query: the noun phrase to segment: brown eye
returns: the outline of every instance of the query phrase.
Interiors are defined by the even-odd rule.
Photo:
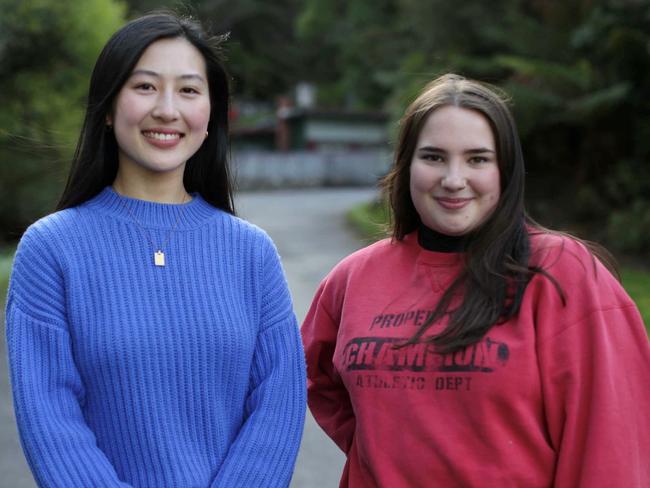
[[[426,161],[435,162],[439,162],[443,161],[443,157],[437,154],[424,154],[420,156],[420,158]]]
[[[483,156],[475,156],[471,158],[470,159],[470,163],[478,164],[482,163],[489,162],[489,159]]]

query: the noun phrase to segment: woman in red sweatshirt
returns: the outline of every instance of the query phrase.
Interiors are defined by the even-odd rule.
[[[616,279],[584,243],[569,236],[541,228],[526,216],[524,205],[524,162],[514,120],[499,90],[452,74],[429,83],[403,116],[394,166],[382,183],[392,206],[392,236],[354,253],[338,264],[320,284],[302,329],[308,368],[309,406],[318,423],[348,456],[340,486],[357,488],[444,487],[627,487],[650,487],[650,347],[639,311]]]

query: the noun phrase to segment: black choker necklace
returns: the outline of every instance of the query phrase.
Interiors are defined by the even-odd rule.
[[[464,252],[466,248],[466,236],[450,236],[435,231],[423,225],[419,225],[418,242],[420,246],[427,250],[431,251],[447,253],[458,252]]]

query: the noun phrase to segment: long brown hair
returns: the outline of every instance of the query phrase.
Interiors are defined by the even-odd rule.
[[[507,96],[498,88],[453,74],[446,74],[429,83],[407,109],[400,123],[400,131],[393,167],[381,183],[390,203],[393,239],[399,241],[422,225],[410,195],[410,166],[420,132],[430,115],[437,109],[449,105],[476,111],[488,121],[494,135],[500,174],[501,196],[493,213],[481,226],[465,238],[464,266],[460,274],[444,293],[429,319],[405,345],[418,342],[426,331],[447,314],[450,320],[442,332],[426,339],[434,344],[440,353],[456,351],[479,341],[492,326],[506,321],[518,313],[527,284],[535,273],[540,273],[553,281],[564,302],[564,293],[552,277],[542,269],[529,265],[530,251],[529,227],[545,231],[526,215],[524,204],[524,159],[515,121],[509,109]],[[461,292],[463,296],[458,307],[450,311],[452,299]]]

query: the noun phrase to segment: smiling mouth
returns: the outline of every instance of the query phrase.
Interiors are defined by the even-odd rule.
[[[459,209],[464,207],[468,204],[474,199],[470,198],[435,198],[439,205],[440,205],[444,208],[449,209]]]
[[[166,133],[151,131],[143,131],[142,133],[145,137],[161,141],[166,141],[177,140],[184,136],[184,134],[176,132],[172,133]]]

